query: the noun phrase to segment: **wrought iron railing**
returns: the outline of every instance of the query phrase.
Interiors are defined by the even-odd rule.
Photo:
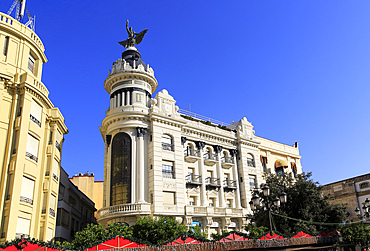
[[[218,125],[218,124],[222,126],[229,126],[230,124],[217,120],[201,115],[194,113],[190,111],[188,111],[184,109],[179,109],[179,113],[184,115],[192,117],[200,120],[207,121],[208,121],[214,124]]]
[[[38,162],[38,158],[32,154],[28,152],[26,152],[26,157],[27,157],[35,161],[36,162]]]
[[[237,186],[236,180],[232,180],[226,179],[223,181],[223,185],[226,187],[231,188],[236,188]]]
[[[220,179],[218,178],[207,177],[205,180],[206,185],[209,186],[220,186]]]
[[[186,183],[200,184],[202,183],[201,178],[203,176],[199,175],[189,174],[185,177]]]
[[[58,177],[54,172],[53,174],[53,178],[57,181],[58,181]]]
[[[204,156],[205,160],[212,160],[217,161],[218,159],[218,158],[217,154],[212,154],[214,153],[207,152]]]
[[[174,171],[166,170],[162,170],[162,175],[164,178],[175,179],[175,173]]]
[[[170,151],[174,151],[174,145],[169,143],[166,143],[162,142],[162,149],[165,150]]]
[[[225,163],[235,164],[234,163],[234,158],[233,157],[225,156],[222,158],[222,162]]]
[[[200,151],[195,149],[188,148],[184,153],[185,156],[196,157],[200,157]]]
[[[49,176],[50,174],[49,170],[48,172],[47,170],[45,173],[45,176]]]
[[[30,120],[37,124],[40,128],[41,126],[41,122],[33,116],[30,114]]]
[[[255,167],[255,161],[253,160],[247,159],[247,165],[251,167]]]
[[[20,196],[20,202],[29,203],[27,204],[33,205],[33,200],[24,196]]]
[[[49,214],[54,217],[55,217],[55,213],[54,209],[50,208],[49,209]]]

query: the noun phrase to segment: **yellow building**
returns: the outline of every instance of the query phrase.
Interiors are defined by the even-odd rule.
[[[94,173],[90,173],[88,172],[84,174],[80,173],[75,175],[71,178],[70,179],[72,183],[90,199],[95,203],[95,208],[98,210],[102,208],[103,206],[103,181],[95,181]],[[97,212],[95,212],[95,216],[97,219]]]
[[[6,14],[0,13],[0,145],[0,162],[1,166],[0,179],[0,241],[10,240],[18,236],[24,235],[43,240],[49,240],[54,236],[56,219],[56,203],[58,195],[60,165],[63,137],[68,132],[64,123],[64,119],[59,109],[54,107],[48,96],[49,92],[41,80],[43,64],[47,62],[43,44],[35,32]]]

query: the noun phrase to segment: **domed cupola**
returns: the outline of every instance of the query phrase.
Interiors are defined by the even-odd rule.
[[[122,54],[122,60],[124,60],[129,63],[130,66],[135,69],[136,68],[140,65],[144,65],[144,69],[146,69],[146,65],[144,61],[141,59],[141,55],[137,50],[135,47],[128,47]]]

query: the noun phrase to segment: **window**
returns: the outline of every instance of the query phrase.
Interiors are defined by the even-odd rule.
[[[24,176],[23,176],[21,188],[21,192],[20,201],[26,203],[33,205],[33,201],[34,185],[34,180],[32,180]]]
[[[286,161],[281,159],[279,159],[275,161],[275,170],[276,174],[281,176],[284,175],[284,168],[288,168],[288,165]]]
[[[247,156],[247,165],[251,167],[255,167],[255,163],[254,158],[252,154],[248,153]]]
[[[62,138],[62,134],[58,131],[57,130],[56,136],[56,140],[55,145],[58,150],[61,151],[61,145],[60,145]]]
[[[26,235],[28,238],[29,234],[30,224],[30,219],[26,219],[24,218],[18,217],[16,231],[16,237],[21,237],[22,235]]]
[[[250,175],[249,178],[250,189],[252,189],[256,188],[257,185],[256,176],[252,175]]]
[[[47,239],[48,241],[52,240],[53,236],[53,232],[54,232],[52,228],[48,228],[47,233]]]
[[[70,216],[69,212],[62,208],[58,208],[57,211],[57,220],[56,222],[57,226],[63,226],[67,228],[69,227],[69,220]]]
[[[261,156],[261,163],[263,168],[263,172],[268,172],[267,166],[268,160],[267,162],[267,157],[263,156]]]
[[[38,150],[39,140],[32,136],[33,135],[28,134],[26,150],[26,156],[31,159],[37,162],[38,161],[37,154]]]
[[[233,200],[231,199],[227,199],[227,203],[226,204],[227,208],[232,208],[233,206]]]
[[[175,179],[175,174],[173,164],[173,162],[170,162],[164,161],[162,165],[162,175],[164,178]]]
[[[170,151],[174,151],[173,143],[172,141],[172,137],[168,135],[163,135],[161,139],[162,139],[162,149],[165,150]]]
[[[64,195],[65,191],[65,186],[61,184],[59,184],[59,195],[58,200],[63,200]]]
[[[111,166],[111,176],[110,199],[110,206],[131,203],[131,157],[131,138],[127,133],[120,132],[114,136],[112,141]]]
[[[210,198],[209,201],[209,205],[210,207],[214,207],[217,205],[215,203],[216,199],[214,198]]]
[[[6,56],[7,56],[9,41],[9,36],[6,36],[4,40],[3,55]]]
[[[163,192],[163,203],[169,205],[174,205],[176,204],[175,197],[175,192]]]
[[[54,217],[55,217],[55,210],[56,200],[56,196],[52,194],[50,200],[50,207],[49,214]]]
[[[369,187],[369,183],[367,182],[360,184],[360,189],[368,188]]]
[[[31,107],[30,116],[30,120],[34,122],[40,127],[41,127],[41,122],[42,108],[36,101],[32,100]]]
[[[28,65],[28,69],[33,73],[34,73],[35,67],[35,61],[34,57],[30,54],[29,56]]]
[[[57,181],[58,181],[59,171],[59,163],[55,158],[53,161],[53,178]]]
[[[195,196],[191,196],[190,195],[188,204],[194,206],[196,205],[196,197]]]
[[[136,93],[136,102],[140,102],[143,103],[144,99],[144,97],[143,99],[144,95],[139,93]]]
[[[291,162],[291,166],[293,175],[296,179],[297,176],[297,167],[295,162]]]

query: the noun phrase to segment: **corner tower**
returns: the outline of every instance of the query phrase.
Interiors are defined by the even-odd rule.
[[[122,54],[122,58],[113,63],[113,67],[104,83],[104,87],[110,96],[110,106],[100,128],[105,144],[103,208],[98,212],[98,222],[104,225],[116,222],[136,222],[136,217],[129,216],[132,215],[150,215],[150,205],[148,202],[148,182],[147,169],[148,149],[147,147],[149,139],[147,134],[147,130],[150,126],[150,121],[149,116],[151,104],[151,96],[157,87],[157,81],[154,76],[154,72],[152,68],[141,59],[141,55],[134,45],[140,43],[147,29],[138,34],[134,33],[131,27],[129,29],[127,21],[127,31],[130,37],[126,40],[119,43],[127,48]],[[117,214],[106,213],[108,208],[111,210],[116,210]],[[131,213],[125,215],[125,211]]]

